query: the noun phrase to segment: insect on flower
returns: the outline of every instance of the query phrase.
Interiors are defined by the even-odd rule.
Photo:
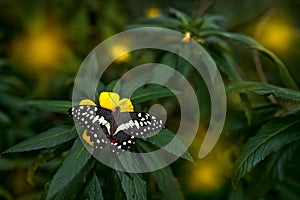
[[[79,105],[74,106],[69,109],[68,113],[80,127],[84,128],[83,139],[91,146],[97,149],[103,149],[108,144],[110,143],[111,151],[118,154],[121,152],[126,150],[135,144],[136,137],[145,137],[160,130],[164,127],[164,121],[157,116],[142,112],[134,112],[132,102],[127,98],[121,99],[117,93],[106,92],[102,92],[99,97],[100,106],[97,106],[93,101],[86,99],[82,100]]]

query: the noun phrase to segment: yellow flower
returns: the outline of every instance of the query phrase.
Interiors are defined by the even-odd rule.
[[[117,107],[119,107],[121,113],[122,112],[133,112],[134,110],[134,108],[130,99],[126,98],[120,99],[120,97],[117,93],[109,92],[101,92],[99,98],[99,103],[101,107],[108,109],[114,112],[115,112]],[[87,105],[96,106],[96,103],[89,99],[84,99],[80,101],[79,105]],[[91,142],[90,138],[87,134],[87,130],[84,130],[83,134],[82,135],[83,140],[87,142],[90,146],[93,146],[93,142]]]
[[[130,100],[131,99],[126,98],[120,99],[120,97],[117,93],[107,92],[102,92],[99,97],[99,102],[101,107],[114,111],[116,111],[117,106],[118,107],[120,108],[120,112],[132,112],[134,111],[133,106]]]
[[[93,101],[88,99],[83,99],[85,100],[81,100],[79,104],[80,105],[89,105],[96,106],[96,105]]]
[[[191,33],[190,32],[186,32],[184,38],[182,38],[182,42],[186,43],[190,41],[191,35]]]

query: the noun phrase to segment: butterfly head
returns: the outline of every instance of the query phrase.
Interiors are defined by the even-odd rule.
[[[116,108],[115,106],[115,111],[116,113],[120,113],[121,111],[121,109],[118,105]]]

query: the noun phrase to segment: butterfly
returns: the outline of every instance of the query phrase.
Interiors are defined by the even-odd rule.
[[[116,106],[116,110],[114,111],[98,106],[84,105],[78,105],[71,107],[68,111],[69,114],[79,126],[87,130],[87,136],[89,136],[91,141],[93,145],[96,149],[103,149],[109,143],[112,152],[118,154],[128,149],[134,145],[136,141],[136,137],[145,137],[160,130],[164,128],[164,123],[162,119],[157,116],[148,113],[142,112],[120,112],[120,108]]]

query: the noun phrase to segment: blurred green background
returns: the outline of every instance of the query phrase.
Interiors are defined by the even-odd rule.
[[[299,33],[300,19],[299,15],[300,1],[276,0],[255,1],[249,0],[212,1],[172,0],[149,1],[129,0],[120,1],[114,0],[109,1],[93,0],[84,1],[36,0],[19,1],[15,0],[10,1],[0,0],[0,132],[0,153],[27,138],[38,134],[46,129],[71,121],[62,115],[39,111],[30,107],[24,103],[33,99],[56,100],[70,100],[74,78],[85,56],[98,44],[111,36],[134,26],[149,26],[148,20],[158,18],[169,14],[169,9],[174,8],[185,13],[192,18],[204,16],[217,15],[222,18],[220,26],[231,32],[243,33],[252,37],[275,53],[286,65],[295,82],[299,85],[300,42]],[[186,199],[238,199],[238,194],[232,192],[231,178],[233,162],[239,150],[240,143],[233,145],[230,137],[220,141],[213,151],[207,158],[190,163],[180,160],[172,165],[175,175],[177,176]],[[0,199],[38,199],[45,184],[51,179],[61,159],[54,159],[37,170],[33,180],[28,179],[28,168],[36,159],[38,155],[35,151],[24,154],[14,154],[0,158]],[[241,48],[237,46],[233,51],[234,59],[239,67],[240,74],[243,80],[260,82],[249,47]],[[126,55],[116,61],[116,66],[107,73],[103,81],[105,85],[122,75],[127,68],[123,66],[138,64],[142,61],[131,55]],[[267,59],[261,59],[266,77],[271,84],[283,86],[278,74],[278,69]],[[241,109],[241,101],[233,95],[228,97],[228,116]],[[196,141],[190,150],[196,159],[199,145]],[[199,139],[205,134],[205,124],[199,130]],[[150,197],[156,199],[165,199],[158,194]],[[300,189],[299,181],[295,190]],[[225,83],[229,82],[224,75]],[[143,62],[151,59],[146,57]],[[300,196],[294,195],[295,200]],[[298,178],[300,174],[295,174]]]

